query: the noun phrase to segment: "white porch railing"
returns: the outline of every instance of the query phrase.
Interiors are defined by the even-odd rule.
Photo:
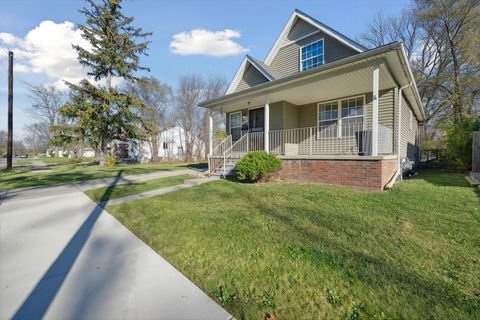
[[[358,124],[326,125],[321,126],[270,131],[269,136],[270,152],[279,155],[289,156],[308,155],[358,155],[360,156],[371,155],[372,147],[372,132],[368,129],[364,129],[363,123]],[[392,129],[379,124],[378,145],[378,154],[392,154],[393,136]]]
[[[232,137],[233,136],[229,135],[227,137],[216,146],[213,148],[212,153],[208,155],[208,167],[209,173],[212,173],[220,164],[221,166],[221,160],[223,157],[224,152],[232,146]]]
[[[212,153],[208,156],[223,156],[223,154],[226,150],[232,146],[232,137],[233,136],[229,135],[227,137],[216,146],[213,148]]]
[[[372,133],[371,129],[366,129],[363,123],[353,124],[337,124],[314,127],[299,128],[282,130],[269,131],[269,151],[274,154],[284,156],[336,155],[367,156],[372,154]],[[209,158],[209,169],[211,173],[223,164],[224,176],[226,166],[232,162],[231,160],[239,160],[246,154],[251,151],[264,150],[264,132],[258,132],[256,133],[246,133],[240,139],[233,143],[230,136],[215,147]],[[384,155],[393,154],[393,130],[380,124],[378,130],[378,155]]]
[[[251,151],[264,150],[264,132],[258,132],[256,133],[247,133],[243,135],[240,139],[235,142],[228,148],[224,151],[222,156],[223,158],[223,174],[224,176],[228,173],[226,171],[227,165],[231,164],[232,160],[238,160],[242,158],[246,154]]]

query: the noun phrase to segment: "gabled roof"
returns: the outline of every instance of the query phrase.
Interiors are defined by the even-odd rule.
[[[264,70],[275,79],[281,78],[280,77],[280,76],[276,74],[276,73],[270,66],[265,64],[264,62],[257,59],[251,56],[247,56],[251,59],[261,68]]]
[[[226,104],[239,99],[252,99],[252,95],[263,96],[282,90],[283,88],[290,87],[307,79],[314,79],[320,77],[331,70],[356,65],[362,62],[375,60],[381,57],[395,80],[397,87],[401,87],[409,84],[413,84],[405,89],[404,94],[411,105],[418,120],[422,122],[425,121],[425,114],[422,105],[421,98],[418,91],[413,74],[410,67],[406,53],[401,42],[396,42],[372,49],[326,64],[284,77],[269,81],[241,91],[228,93],[224,96],[205,101],[199,103],[199,107],[214,108],[222,104]],[[325,82],[323,78],[320,79]]]
[[[270,66],[274,56],[282,46],[286,38],[299,19],[311,25],[317,29],[315,32],[321,31],[336,39],[347,46],[358,52],[362,52],[366,50],[366,48],[349,38],[297,9],[295,9],[274,45],[268,54],[264,62],[263,62],[248,55],[246,55],[225,94],[233,93],[239,84],[248,65],[251,65],[257,69],[269,82],[280,78]]]
[[[248,65],[255,67],[269,82],[276,79],[272,74],[271,68],[267,66],[262,62],[248,55],[246,55],[235,75],[231,83],[226,92],[227,95],[234,92],[238,85]]]
[[[281,33],[265,59],[265,64],[269,65],[272,61],[279,48],[280,48],[284,40],[296,22],[300,19],[313,26],[320,30],[326,34],[336,39],[345,45],[349,47],[358,52],[362,52],[366,50],[366,48],[346,36],[322,23],[310,16],[297,9],[295,9],[293,13],[290,17],[287,23],[284,27]]]

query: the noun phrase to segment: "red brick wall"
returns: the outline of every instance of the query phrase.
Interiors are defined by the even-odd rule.
[[[396,170],[396,160],[334,160],[306,159],[284,159],[282,168],[279,174],[280,179],[288,181],[315,183],[321,183],[348,186],[361,189],[373,191],[382,191],[395,172]]]

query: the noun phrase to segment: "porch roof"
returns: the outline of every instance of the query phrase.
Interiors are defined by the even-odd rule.
[[[267,95],[270,103],[285,101],[298,105],[328,100],[372,91],[372,75],[373,67],[377,65],[380,67],[380,73],[379,90],[397,87],[402,87],[411,83],[413,85],[404,89],[404,95],[412,107],[417,119],[421,122],[425,120],[425,115],[417,88],[401,41],[390,44],[367,51],[330,63],[289,76],[258,85],[251,88],[236,92],[214,99],[202,102],[198,106],[225,112],[230,112],[257,106],[263,105]]]

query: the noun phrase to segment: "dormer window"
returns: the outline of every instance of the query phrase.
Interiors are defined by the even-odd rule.
[[[318,66],[324,64],[324,39],[319,40],[314,42],[306,45],[300,48],[300,53],[301,57],[300,62],[300,71],[307,70]]]

